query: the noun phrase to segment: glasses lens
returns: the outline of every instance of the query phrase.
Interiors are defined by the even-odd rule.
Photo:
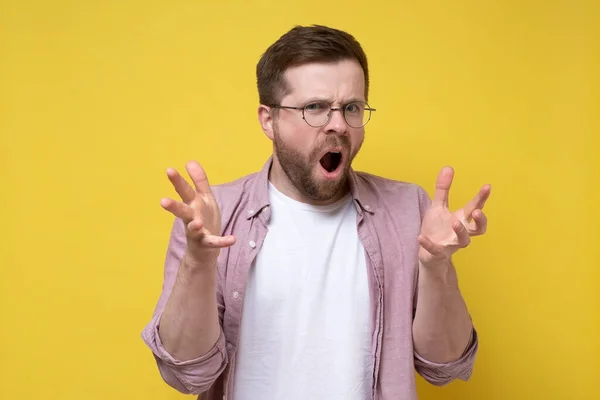
[[[324,125],[328,122],[329,118],[329,113],[330,107],[327,102],[314,102],[307,104],[304,108],[304,118],[307,123],[311,126],[316,127],[320,127]]]
[[[367,104],[363,102],[353,102],[346,105],[345,110],[345,119],[349,126],[357,128],[363,127],[370,119],[371,115],[371,111],[366,108],[369,108]]]

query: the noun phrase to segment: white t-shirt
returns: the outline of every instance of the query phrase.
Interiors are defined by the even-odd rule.
[[[365,400],[371,397],[373,366],[371,351],[371,323],[369,290],[364,250],[357,234],[355,207],[349,195],[333,205],[315,206],[302,203],[285,196],[270,184],[271,216],[265,241],[252,266],[246,286],[234,385],[234,400]]]

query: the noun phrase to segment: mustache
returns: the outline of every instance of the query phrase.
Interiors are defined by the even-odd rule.
[[[323,151],[324,149],[332,147],[341,147],[347,150],[351,148],[350,139],[346,136],[327,136],[325,140],[315,148],[314,153],[317,154]]]

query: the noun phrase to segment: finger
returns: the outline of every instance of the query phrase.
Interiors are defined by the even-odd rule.
[[[195,186],[196,190],[201,193],[211,193],[210,186],[207,175],[203,169],[197,161],[191,161],[186,164],[186,169]]]
[[[446,207],[448,206],[449,190],[451,186],[454,174],[453,168],[448,166],[443,168],[438,175],[436,183],[436,186],[432,202]]]
[[[235,242],[235,237],[232,235],[225,236],[209,235],[205,235],[200,239],[201,245],[211,248],[222,248],[232,246]]]
[[[491,185],[488,184],[483,186],[479,191],[475,197],[466,205],[464,210],[467,221],[471,221],[472,213],[477,209],[481,210],[484,206],[490,195],[491,191]]]
[[[189,184],[176,170],[172,168],[167,168],[167,175],[174,188],[184,203],[189,204],[195,197],[195,192],[193,188]]]
[[[219,248],[226,247],[230,246],[234,244],[236,240],[233,235],[220,236],[211,234],[203,227],[201,223],[194,223],[197,221],[192,221],[188,226],[188,230],[189,238],[197,243],[200,247],[213,248]]]
[[[467,247],[470,243],[470,236],[468,231],[461,221],[455,221],[453,224],[453,229],[457,236],[458,240],[458,246],[463,247]]]
[[[205,237],[221,237],[213,234],[204,227],[204,221],[197,217],[192,221],[187,224],[188,233],[190,237],[194,240],[201,241]]]
[[[473,220],[469,227],[469,233],[471,236],[475,236],[484,234],[487,230],[487,218],[481,210],[477,209],[478,210],[474,210],[472,214]]]
[[[175,216],[181,219],[187,223],[192,220],[193,220],[194,216],[194,210],[188,205],[182,202],[176,201],[172,199],[168,198],[163,198],[160,203],[162,207],[166,210],[170,212]]]
[[[429,238],[423,235],[419,235],[418,240],[419,244],[428,252],[433,256],[442,256],[444,253],[444,247],[431,241]]]
[[[194,218],[196,219],[191,220],[187,225],[188,230],[193,236],[194,234],[198,236],[203,235],[209,234],[211,233],[204,229],[204,224],[202,220],[198,218]]]

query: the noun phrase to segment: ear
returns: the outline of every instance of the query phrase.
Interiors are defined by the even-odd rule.
[[[263,131],[269,139],[274,140],[273,123],[273,117],[271,114],[271,108],[264,105],[260,105],[258,109],[258,118],[261,125]]]

